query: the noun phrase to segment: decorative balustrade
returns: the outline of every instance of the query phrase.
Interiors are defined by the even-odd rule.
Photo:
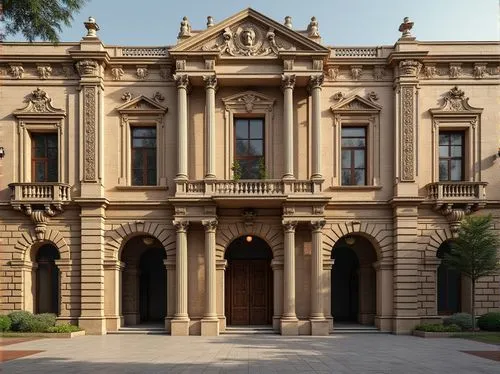
[[[122,51],[122,56],[127,57],[163,57],[168,55],[167,48],[163,47],[138,48],[133,48],[129,47],[127,48],[123,48]]]
[[[377,57],[378,55],[377,48],[373,48],[353,47],[351,48],[335,48],[334,51],[334,56],[337,57],[355,57],[366,58]]]
[[[435,200],[452,201],[450,202],[465,200],[465,201],[486,200],[485,189],[487,182],[463,182],[438,182],[427,185],[428,195],[427,194],[428,199]]]
[[[186,195],[236,196],[234,197],[257,196],[265,197],[270,196],[282,196],[290,194],[310,194],[321,191],[320,186],[316,187],[314,182],[309,180],[291,180],[267,179],[265,180],[215,180],[177,181],[177,194]]]
[[[71,199],[70,185],[62,183],[39,182],[41,183],[16,183],[8,184],[12,191],[11,198],[12,202],[31,204],[58,203],[62,203],[69,202]]]

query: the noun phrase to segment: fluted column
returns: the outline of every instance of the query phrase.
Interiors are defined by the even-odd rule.
[[[312,157],[312,172],[311,179],[322,179],[323,177],[321,173],[321,105],[321,87],[323,83],[324,77],[323,75],[310,76],[309,88],[312,102],[312,121],[311,125],[312,129],[312,145],[311,149]]]
[[[201,324],[201,336],[215,336],[219,334],[219,322],[216,307],[216,229],[218,222],[214,218],[209,220],[203,220],[202,223],[205,228],[205,312]]]
[[[216,152],[216,147],[215,134],[216,130],[215,125],[215,94],[217,87],[217,80],[215,75],[203,76],[205,84],[206,92],[206,104],[205,125],[207,130],[206,145],[205,149],[206,155],[206,164],[205,179],[212,179],[216,178],[215,164]]]
[[[189,335],[188,297],[188,269],[187,246],[187,232],[189,221],[173,221],[173,224],[176,229],[176,305],[174,318],[171,322],[171,334],[184,336]]]
[[[311,319],[324,319],[324,314],[322,308],[322,270],[323,266],[322,261],[322,229],[325,224],[325,220],[318,220],[316,221],[311,221],[312,233],[312,248],[311,271]]]
[[[281,322],[281,331],[282,335],[298,335],[298,322],[295,309],[296,302],[295,295],[295,229],[298,221],[283,221],[284,231],[284,283],[283,312]]]
[[[187,93],[189,82],[189,77],[185,74],[179,74],[174,76],[177,87],[177,97],[178,95],[177,108],[178,123],[177,130],[177,162],[178,160],[176,178],[185,180],[188,179],[187,165],[188,153],[188,140],[187,133],[188,129],[187,99]]]
[[[283,179],[294,179],[293,162],[293,157],[294,153],[293,146],[293,91],[295,84],[295,75],[282,75],[282,85],[284,96],[283,128],[284,150],[284,170]]]

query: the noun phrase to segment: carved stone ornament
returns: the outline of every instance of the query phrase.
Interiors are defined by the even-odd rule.
[[[337,66],[333,66],[329,68],[328,68],[327,72],[327,76],[332,80],[336,81],[339,75],[339,67]]]
[[[136,71],[136,75],[138,79],[143,80],[144,80],[148,77],[149,73],[149,72],[147,67],[139,66],[141,67],[137,67]]]
[[[313,209],[313,214],[316,215],[320,215],[324,214],[324,206],[314,206]]]
[[[62,204],[46,204],[42,206],[39,205],[33,206],[30,204],[14,205],[14,209],[19,211],[23,211],[24,214],[30,217],[32,221],[35,225],[34,232],[35,230],[35,235],[38,240],[43,240],[49,218],[63,212]]]
[[[179,88],[188,89],[189,85],[189,76],[186,74],[175,74],[174,77],[178,90]]]
[[[191,32],[192,30],[191,25],[187,17],[185,16],[184,16],[180,24],[180,30],[178,36],[179,39],[189,37],[191,36]]]
[[[49,78],[51,76],[52,72],[52,67],[49,65],[38,65],[37,67],[37,71],[40,79],[44,80]]]
[[[286,70],[293,70],[294,68],[294,60],[292,59],[285,59],[283,62],[283,69]]]
[[[215,60],[213,59],[206,59],[205,62],[205,70],[214,70],[215,68]]]
[[[220,55],[241,56],[264,56],[273,54],[277,55],[281,51],[288,51],[295,50],[293,45],[278,37],[275,34],[274,28],[269,28],[267,32],[250,22],[246,22],[232,28],[226,27],[217,38],[209,42],[201,48],[205,51],[218,51]]]
[[[373,102],[378,101],[379,98],[377,93],[375,91],[371,91],[367,93],[367,98],[371,101]]]
[[[384,78],[385,72],[385,66],[383,65],[377,65],[374,67],[373,74],[373,78],[376,80],[381,80]]]
[[[175,215],[186,215],[187,213],[187,209],[184,207],[175,207],[175,211],[174,209]]]
[[[259,101],[259,98],[256,96],[252,94],[246,94],[239,98],[239,101],[243,102],[245,106],[246,111],[250,113],[251,112],[253,111],[254,104]]]
[[[298,223],[298,221],[290,220],[285,220],[284,222],[283,220],[283,225],[285,232],[295,232],[296,227]]]
[[[293,89],[295,85],[296,81],[296,76],[293,74],[283,74],[282,77],[282,89]]]
[[[89,17],[87,22],[84,22],[85,27],[87,30],[87,36],[85,37],[97,37],[97,31],[100,29],[98,25],[93,17]]]
[[[412,27],[413,29],[414,22],[409,21],[409,17],[404,17],[403,23],[401,23],[399,27],[399,31],[402,33],[401,38],[410,38],[412,37],[411,32]]]
[[[462,74],[462,68],[460,63],[451,63],[449,67],[449,76],[454,79],[459,78]]]
[[[472,205],[468,204],[462,207],[456,207],[452,204],[446,204],[441,210],[441,214],[446,217],[450,226],[450,230],[453,237],[457,237],[461,222],[464,218],[472,212],[471,206]]]
[[[218,222],[216,219],[209,219],[207,220],[202,220],[202,224],[207,232],[215,232],[216,228],[217,228]]]
[[[351,76],[353,80],[359,80],[361,79],[362,71],[362,66],[360,65],[354,65],[352,66],[351,67]]]
[[[284,24],[287,28],[292,29],[293,29],[292,21],[292,17],[290,16],[286,16],[284,20]]]
[[[431,113],[442,112],[465,112],[463,111],[479,113],[483,109],[472,107],[468,102],[469,98],[465,97],[465,93],[456,86],[444,96],[443,101],[441,107],[437,108],[430,109]]]
[[[295,208],[291,207],[287,207],[289,206],[283,208],[283,215],[294,215],[295,213]]]
[[[403,76],[412,76],[416,77],[419,74],[422,64],[417,61],[413,60],[403,60],[405,61],[400,61],[399,65],[400,73]]]
[[[121,66],[115,66],[117,67],[113,67],[111,70],[112,79],[116,81],[120,81],[121,80],[123,75],[124,75],[124,72]]]
[[[62,74],[64,77],[69,78],[73,77],[75,73],[74,65],[72,64],[63,64],[62,69]]]
[[[310,222],[312,230],[313,231],[321,231],[324,226],[325,226],[326,222],[325,220],[315,220],[317,221],[312,221]]]
[[[121,97],[121,100],[128,102],[133,99],[132,93],[130,91],[126,91]]]
[[[189,226],[189,221],[185,220],[174,220],[172,223],[177,232],[186,232]]]
[[[76,63],[76,66],[79,73],[81,77],[88,76],[93,76],[98,75],[98,65],[97,61],[93,60],[81,60]]]
[[[95,157],[96,151],[96,88],[92,86],[85,86],[83,94],[84,100],[84,177],[84,181],[95,181],[97,176],[96,169],[96,161]]]
[[[206,23],[207,28],[213,27],[215,25],[214,20],[212,16],[207,16],[207,25]]]
[[[187,69],[186,68],[186,60],[180,59],[178,60],[176,60],[176,71],[183,70]]]
[[[323,71],[323,69],[324,63],[322,59],[314,59],[313,62],[312,69],[315,70]]]
[[[205,84],[206,89],[212,89],[216,90],[217,88],[217,80],[216,75],[209,75],[207,76],[203,76],[203,80]]]
[[[320,37],[319,30],[319,25],[317,20],[316,17],[313,16],[307,28],[308,36],[308,37],[313,38],[318,38]]]
[[[403,124],[402,135],[402,151],[403,155],[402,180],[407,181],[412,181],[414,178],[414,146],[415,148],[414,139],[414,95],[412,87],[402,87],[402,104],[403,116],[402,120]]]
[[[48,97],[45,91],[38,88],[30,93],[27,99],[27,105],[23,108],[16,111],[16,113],[20,112],[27,113],[37,113],[60,114],[64,114],[64,110],[56,108],[52,105],[52,99]]]
[[[439,72],[435,65],[425,65],[423,70],[423,74],[425,78],[430,79],[434,78],[439,75]]]
[[[163,80],[168,80],[171,76],[171,70],[169,66],[167,65],[161,65],[159,70],[160,76]]]
[[[479,79],[481,79],[486,75],[487,71],[486,66],[488,65],[485,63],[475,63],[473,67],[473,74],[474,78]]]
[[[14,79],[19,79],[23,78],[24,70],[23,66],[20,64],[16,65],[12,64],[11,66],[10,64],[10,69],[9,71],[11,75]]]
[[[346,99],[346,96],[340,91],[336,92],[332,97],[332,99],[336,101],[340,101]]]
[[[250,208],[249,209],[245,209],[243,212],[243,219],[246,227],[247,226],[253,226],[255,220],[256,214],[255,210]]]
[[[153,96],[153,100],[157,101],[158,102],[162,102],[166,99],[165,98],[158,90]]]
[[[324,81],[324,77],[321,73],[321,75],[311,75],[310,78],[308,87],[310,91],[311,90],[314,89],[321,88],[322,85]]]

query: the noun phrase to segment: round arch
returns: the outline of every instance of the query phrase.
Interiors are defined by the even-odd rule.
[[[18,260],[31,262],[31,253],[33,248],[38,247],[44,244],[51,244],[58,250],[61,260],[70,260],[70,252],[69,247],[62,234],[58,230],[52,229],[45,229],[42,239],[38,239],[34,230],[30,230],[22,234],[22,236],[15,245],[14,260]]]
[[[429,240],[425,250],[425,257],[432,258],[436,257],[437,252],[442,244],[453,239],[453,236],[448,227],[443,229],[436,229],[433,234],[429,238]]]

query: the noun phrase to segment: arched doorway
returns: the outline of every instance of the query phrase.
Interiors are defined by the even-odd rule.
[[[136,325],[140,323],[163,323],[166,315],[166,302],[167,298],[166,275],[166,269],[164,263],[166,256],[165,250],[158,240],[150,236],[138,236],[130,239],[125,245],[122,251],[121,260],[125,264],[123,274],[122,272],[121,292],[122,312],[125,325]]]
[[[56,247],[50,244],[44,244],[38,250],[35,259],[36,263],[35,288],[35,313],[50,313],[59,314],[59,271],[54,261],[60,258],[59,252]]]
[[[376,273],[373,265],[376,260],[376,252],[372,245],[367,239],[360,235],[350,235],[342,238],[333,247],[331,256],[334,261],[331,277],[331,311],[335,322],[339,322],[358,323],[366,325],[373,325],[376,312]]]
[[[271,266],[271,262],[273,255],[271,249],[265,241],[255,236],[243,236],[233,241],[226,251],[225,257],[228,262],[228,266],[225,276],[225,313],[228,325],[268,325],[272,323],[273,307],[273,276]]]
[[[450,315],[461,311],[461,275],[458,271],[451,269],[441,262],[437,271],[437,298],[438,314],[443,315]],[[442,260],[446,253],[450,253],[451,249],[451,244],[449,240],[441,244],[436,254],[437,257]]]

